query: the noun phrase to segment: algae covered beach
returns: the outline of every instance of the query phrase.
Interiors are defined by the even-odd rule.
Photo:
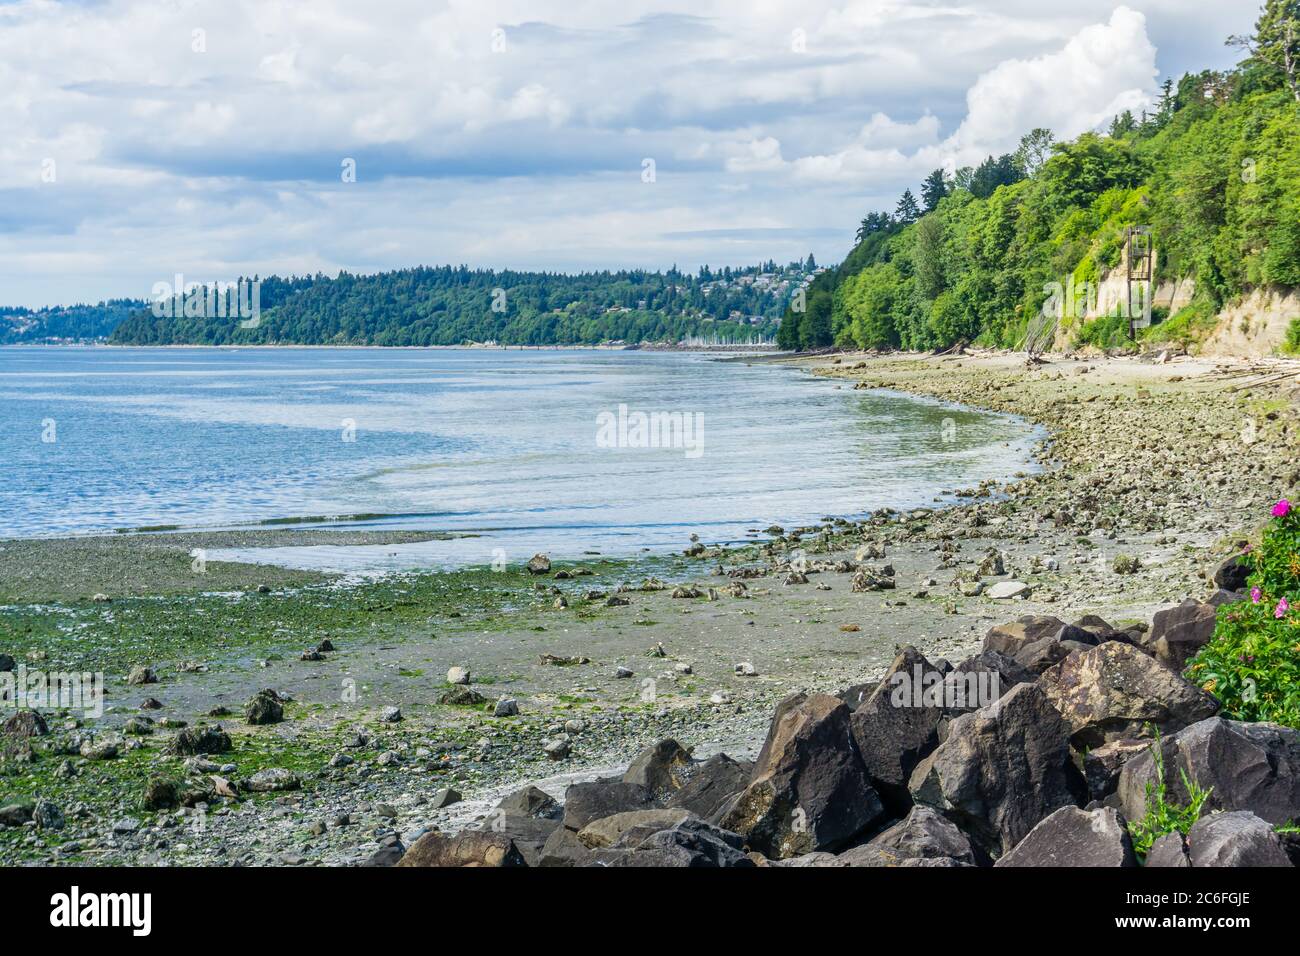
[[[1200,359],[1054,359],[1027,368],[1022,356],[960,354],[946,357],[846,355],[800,361],[806,370],[844,387],[907,392],[1016,415],[1047,429],[1037,465],[1018,478],[953,489],[949,503],[766,530],[751,543],[721,548],[708,539],[638,558],[590,556],[526,568],[524,562],[415,573],[342,575],[257,564],[209,563],[195,574],[193,551],[329,543],[384,545],[419,540],[421,533],[270,529],[235,532],[133,534],[0,542],[0,649],[16,667],[105,672],[104,717],[47,711],[48,735],[6,756],[0,779],[0,806],[49,801],[66,819],[62,828],[0,827],[0,857],[6,862],[356,864],[433,828],[457,828],[485,815],[494,798],[526,781],[566,783],[626,762],[648,744],[672,736],[704,755],[753,756],[776,702],[796,690],[836,692],[879,675],[904,643],[953,662],[976,650],[991,626],[1021,615],[1099,616],[1117,627],[1144,624],[1154,611],[1211,589],[1207,575],[1257,529],[1264,504],[1297,485],[1296,369]],[[177,738],[220,725],[231,745],[209,756],[186,753]],[[864,586],[857,571],[886,564],[892,573],[889,587]],[[258,694],[272,690],[277,719],[262,722]]]

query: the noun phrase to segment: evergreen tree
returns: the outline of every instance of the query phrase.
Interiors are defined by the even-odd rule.
[[[922,197],[925,212],[933,211],[948,193],[948,187],[944,172],[941,167],[932,171],[923,182],[921,187]]]
[[[909,188],[905,190],[898,202],[895,213],[895,218],[900,222],[907,224],[914,222],[921,216],[921,210],[914,195]]]

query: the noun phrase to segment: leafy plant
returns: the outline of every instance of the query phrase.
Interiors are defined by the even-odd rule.
[[[1294,607],[1300,599],[1300,513],[1283,500],[1274,509],[1274,518],[1264,530],[1260,544],[1244,557],[1251,569],[1249,600],[1219,607],[1214,637],[1190,663],[1185,674],[1221,700],[1223,716],[1246,721],[1271,721],[1300,729],[1300,612]]]
[[[1155,841],[1166,834],[1177,832],[1186,835],[1200,817],[1212,790],[1202,788],[1180,768],[1180,776],[1190,800],[1185,806],[1169,801],[1165,778],[1164,761],[1160,737],[1157,730],[1151,749],[1155,773],[1154,780],[1147,782],[1145,788],[1145,814],[1140,820],[1128,823],[1135,853],[1143,863]]]

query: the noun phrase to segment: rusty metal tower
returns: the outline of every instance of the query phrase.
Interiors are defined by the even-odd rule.
[[[1134,225],[1126,228],[1124,242],[1124,254],[1127,275],[1126,288],[1126,310],[1130,340],[1136,340],[1137,329],[1148,327],[1151,323],[1151,310],[1153,291],[1153,253],[1150,226]],[[1134,292],[1135,286],[1141,291],[1141,310],[1134,310]]]

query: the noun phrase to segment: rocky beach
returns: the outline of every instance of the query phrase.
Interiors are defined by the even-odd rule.
[[[1144,815],[1147,783],[1189,767],[1215,810],[1184,843],[1142,848],[1148,865],[1286,861],[1295,847],[1275,829],[1300,816],[1300,735],[1220,718],[1214,695],[1178,674],[1214,628],[1214,605],[1244,598],[1234,558],[1257,534],[1271,504],[1300,486],[1299,362],[1219,360],[1158,353],[1126,358],[959,352],[942,356],[837,354],[795,361],[846,389],[889,389],[1016,415],[1047,429],[1037,468],[1008,482],[953,489],[959,504],[825,520],[802,528],[766,527],[763,541],[737,548],[684,539],[680,556],[586,560],[359,579],[218,561],[194,573],[194,549],[267,546],[337,533],[273,530],[0,542],[0,671],[100,671],[106,678],[102,718],[55,706],[9,718],[0,741],[0,864],[605,865],[1035,865],[1137,862],[1126,825]],[[900,708],[887,702],[893,674],[996,676],[997,699]],[[815,423],[810,423],[807,456],[791,464],[795,472],[817,468]],[[359,532],[358,543],[401,543],[403,536]]]

